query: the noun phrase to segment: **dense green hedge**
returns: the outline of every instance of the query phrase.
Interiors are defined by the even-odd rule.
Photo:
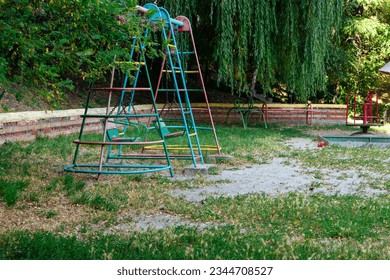
[[[127,52],[129,40],[139,29],[138,19],[134,12],[125,7],[135,7],[135,0],[123,2],[106,0],[61,0],[51,1],[6,0],[0,2],[0,81],[3,85],[10,82],[40,90],[54,106],[60,101],[64,93],[84,80],[88,80],[92,77],[98,77],[103,75],[111,65],[114,55],[120,55]]]

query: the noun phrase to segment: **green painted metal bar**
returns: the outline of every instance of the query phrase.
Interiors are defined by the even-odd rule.
[[[130,165],[108,165],[106,164],[102,166],[107,169],[129,169],[127,170],[114,171],[106,170],[99,170],[99,164],[79,164],[77,165],[69,165],[65,166],[64,170],[69,172],[80,173],[99,174],[114,175],[118,175],[122,174],[126,175],[139,174],[158,172],[166,170],[170,170],[170,166],[160,165],[149,166],[145,165],[140,166]],[[133,171],[128,171],[132,169],[138,169]],[[89,169],[81,169],[83,168],[91,168]]]
[[[81,141],[83,135],[86,119],[84,118],[83,117],[80,130],[78,138]],[[87,115],[92,93],[89,91],[87,96],[87,100],[84,112],[85,115],[86,113]],[[73,164],[76,164],[78,157],[78,156],[80,145],[76,145],[76,147],[73,160]]]

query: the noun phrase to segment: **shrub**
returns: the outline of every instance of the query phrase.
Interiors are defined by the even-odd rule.
[[[0,86],[4,87],[7,81],[29,87],[38,91],[55,107],[62,99],[66,91],[72,89],[84,81],[89,81],[94,77],[102,77],[111,66],[114,55],[120,56],[128,53],[129,39],[139,31],[138,19],[135,12],[118,1],[100,0],[66,0],[50,1],[6,0],[0,2],[0,67]],[[129,7],[135,7],[135,0],[128,0],[125,4]]]

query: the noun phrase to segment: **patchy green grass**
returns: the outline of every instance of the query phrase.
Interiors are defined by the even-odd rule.
[[[121,176],[103,176],[97,181],[94,175],[65,173],[62,168],[71,161],[74,152],[73,137],[66,136],[53,139],[40,137],[34,142],[21,144],[5,143],[0,149],[0,242],[0,259],[390,259],[390,194],[362,197],[357,195],[339,196],[327,196],[323,194],[291,194],[274,197],[258,194],[243,195],[232,197],[208,198],[200,202],[192,202],[180,197],[172,197],[171,190],[197,188],[214,184],[205,178],[199,177],[188,180],[173,180],[160,174]],[[336,173],[338,180],[346,180],[348,176],[342,172],[354,170],[362,176],[374,175],[365,180],[365,187],[390,191],[389,165],[390,149],[371,148],[352,148],[333,146],[308,150],[295,149],[284,144],[288,139],[301,138],[314,140],[313,130],[319,131],[344,130],[343,126],[314,127],[302,126],[277,126],[271,124],[269,129],[259,128],[217,127],[219,140],[225,154],[233,155],[235,160],[219,164],[210,171],[215,175],[219,174],[225,169],[239,169],[247,165],[268,163],[275,157],[282,157],[292,164],[298,164],[314,178],[309,188],[321,188],[329,170]],[[169,227],[159,230],[134,230],[134,219],[138,216],[164,215],[186,221],[185,225]],[[96,150],[86,148],[82,153],[86,160],[96,160]],[[177,173],[189,162],[175,161],[174,166]],[[206,142],[213,142],[210,133],[201,135]],[[100,135],[87,135],[91,139],[98,139]],[[123,230],[113,231],[116,226]]]
[[[19,198],[19,194],[23,189],[27,188],[28,184],[27,182],[19,180],[17,181],[12,181],[0,179],[0,199],[2,199],[7,205],[8,206],[14,206]]]
[[[64,237],[58,234],[46,232],[31,233],[25,232],[16,232],[0,235],[0,258],[13,259],[143,259],[386,259],[390,258],[388,229],[390,225],[389,197],[361,198],[350,196],[343,197],[307,196],[293,194],[274,199],[259,195],[248,195],[232,198],[209,199],[204,206],[193,209],[189,207],[183,211],[196,221],[212,221],[214,225],[202,230],[192,227],[179,227],[143,232],[132,232],[127,235],[87,235],[86,239],[81,240],[74,237]]]

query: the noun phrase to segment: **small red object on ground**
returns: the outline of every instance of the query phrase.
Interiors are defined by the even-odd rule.
[[[317,147],[320,147],[321,148],[326,146],[326,143],[322,141],[320,141],[319,143],[318,141]]]

